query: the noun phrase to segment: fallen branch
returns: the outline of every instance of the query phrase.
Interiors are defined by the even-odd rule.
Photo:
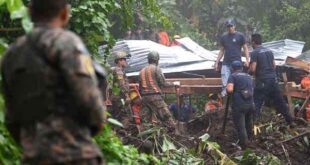
[[[21,28],[0,28],[0,32],[14,32],[24,30]]]
[[[212,121],[211,117],[209,117],[209,121],[208,128],[207,127],[206,132],[209,132],[209,130],[211,127],[211,119]]]
[[[283,144],[283,142],[281,145],[284,152],[286,158],[288,162],[288,165],[292,165],[291,161],[290,160],[289,155],[286,149]]]
[[[280,143],[284,143],[298,138],[310,133],[310,131],[306,131],[308,132],[304,132],[298,135],[286,140],[280,142]]]

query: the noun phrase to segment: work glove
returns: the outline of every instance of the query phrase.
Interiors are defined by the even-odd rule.
[[[258,125],[254,125],[253,130],[255,136],[260,133],[261,133],[260,126]]]

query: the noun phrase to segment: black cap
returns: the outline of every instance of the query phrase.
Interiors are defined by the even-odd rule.
[[[235,26],[235,21],[232,19],[228,19],[225,24],[227,26]]]

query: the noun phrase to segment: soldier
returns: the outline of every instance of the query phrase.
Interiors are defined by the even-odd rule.
[[[129,119],[128,116],[130,113],[129,104],[130,106],[130,101],[129,92],[130,92],[128,80],[124,69],[128,66],[127,61],[126,62],[127,53],[123,51],[119,51],[114,53],[113,56],[115,56],[115,61],[114,61],[116,65],[112,70],[113,76],[113,87],[115,88],[119,88],[119,93],[115,92],[112,93],[112,116],[122,122],[126,126],[125,120]]]
[[[34,29],[28,34],[18,39],[7,51],[3,59],[1,67],[1,74],[3,82],[3,89],[6,106],[5,117],[5,123],[9,131],[17,143],[21,145],[23,151],[22,158],[22,164],[90,164],[94,165],[102,163],[102,155],[100,150],[92,141],[91,136],[96,135],[103,125],[105,106],[103,105],[102,98],[97,86],[97,80],[95,76],[95,71],[89,54],[83,43],[77,35],[69,31],[63,29],[67,24],[69,20],[69,7],[66,0],[31,0],[30,9],[31,17],[35,24]]]
[[[169,110],[167,105],[164,101],[161,95],[161,87],[166,86],[172,86],[175,84],[171,84],[165,81],[165,78],[160,68],[158,67],[159,55],[157,52],[153,51],[148,54],[148,61],[149,65],[145,67],[141,70],[139,75],[140,79],[140,88],[142,97],[142,101],[143,105],[148,109],[142,109],[141,113],[141,117],[142,121],[152,122],[153,118],[154,117],[161,120],[165,126],[167,126],[170,130],[174,130],[175,128],[175,123]],[[179,85],[176,82],[175,85]]]

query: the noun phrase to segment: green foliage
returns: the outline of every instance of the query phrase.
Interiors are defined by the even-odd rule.
[[[4,124],[4,101],[2,95],[0,95],[0,164],[7,165],[17,165],[19,164],[20,154],[21,152],[19,147],[17,147],[17,146],[7,130]]]
[[[271,154],[267,154],[266,156],[259,156],[257,155],[249,149],[248,149],[244,151],[242,156],[235,157],[234,159],[238,164],[243,165],[255,165],[259,164],[272,165],[280,165],[281,163],[281,162],[278,158]]]
[[[70,30],[74,31],[80,35],[86,43],[87,47],[94,56],[98,56],[98,48],[100,44],[104,41],[112,45],[114,41],[108,29],[112,26],[108,16],[110,12],[117,9],[117,3],[113,0],[102,1],[88,0],[83,0],[73,1],[69,1],[72,6],[72,16],[70,22]]]
[[[121,142],[115,135],[111,129],[109,125],[106,125],[104,129],[100,135],[95,138],[96,143],[98,144],[102,151],[104,155],[105,159],[108,164],[126,164],[130,165],[141,164],[160,164],[160,161],[155,157],[151,155],[143,154],[139,154],[138,150],[132,146],[126,146],[121,143]]]
[[[233,161],[225,154],[221,151],[220,150],[220,146],[218,143],[209,141],[210,135],[206,133],[198,138],[202,141],[199,144],[197,153],[200,154],[202,154],[205,149],[208,153],[208,155],[210,155],[215,163],[215,164],[230,165],[235,165],[237,164]]]
[[[8,46],[6,42],[2,39],[0,37],[0,57],[1,57],[7,48]]]
[[[1,0],[0,3],[0,5],[6,4],[7,10],[9,11],[11,20],[20,19],[22,19],[22,21],[21,21],[23,29],[27,32],[29,32],[32,28],[32,24],[26,8],[21,0]]]

